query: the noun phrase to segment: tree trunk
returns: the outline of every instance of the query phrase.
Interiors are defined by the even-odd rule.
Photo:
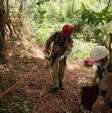
[[[6,32],[5,34],[6,30],[5,32],[7,22],[8,22],[9,9],[8,8],[8,0],[4,1],[6,0],[0,0],[0,63],[3,63],[4,59],[4,49],[5,45],[4,47],[5,43],[5,38]]]
[[[4,12],[5,14],[4,9],[4,0],[0,0],[0,59],[4,58],[3,57],[4,49],[5,35],[5,21],[4,18],[5,20],[4,16]]]
[[[111,49],[112,41],[112,33],[110,33],[110,35],[109,39],[110,37],[109,42],[109,58],[111,64],[112,61],[112,47]]]

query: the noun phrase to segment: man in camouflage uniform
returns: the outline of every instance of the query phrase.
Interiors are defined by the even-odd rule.
[[[91,56],[95,63],[96,63],[97,67],[95,78],[94,77],[93,83],[95,86],[97,78],[99,78],[99,93],[97,99],[92,108],[93,112],[94,113],[112,113],[112,64],[110,63],[109,62],[108,56],[108,52],[106,48],[103,46],[98,46],[94,48],[91,52]]]
[[[72,34],[74,30],[74,26],[72,25],[67,24],[63,26],[62,31],[55,32],[54,34],[50,36],[45,45],[44,52],[45,57],[48,58],[51,63],[52,73],[52,88],[49,90],[52,92],[54,92],[58,90],[59,89],[63,89],[63,84],[64,72],[66,64],[66,60],[68,55],[70,52],[73,45],[73,41],[71,37]]]

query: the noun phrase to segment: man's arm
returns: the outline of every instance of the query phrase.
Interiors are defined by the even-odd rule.
[[[51,44],[52,44],[55,33],[51,35],[47,40],[44,47],[44,52],[49,54],[49,52],[51,48]]]

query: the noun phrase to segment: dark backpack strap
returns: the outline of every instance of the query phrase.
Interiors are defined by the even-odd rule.
[[[110,72],[112,72],[112,63],[111,63],[107,66],[107,70]]]
[[[98,73],[99,80],[103,78],[102,74],[103,70],[104,69],[101,69],[98,65],[97,67],[97,75]]]
[[[57,38],[59,38],[59,32],[55,32],[53,36],[53,41]]]

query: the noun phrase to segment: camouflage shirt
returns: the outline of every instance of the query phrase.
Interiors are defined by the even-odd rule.
[[[63,34],[62,36],[60,32],[56,32],[50,36],[46,43],[45,48],[45,49],[49,50],[50,48],[51,52],[51,57],[55,59],[61,56],[61,55],[65,55],[65,56],[70,53],[71,49],[73,45],[73,41],[71,37],[67,37]]]

